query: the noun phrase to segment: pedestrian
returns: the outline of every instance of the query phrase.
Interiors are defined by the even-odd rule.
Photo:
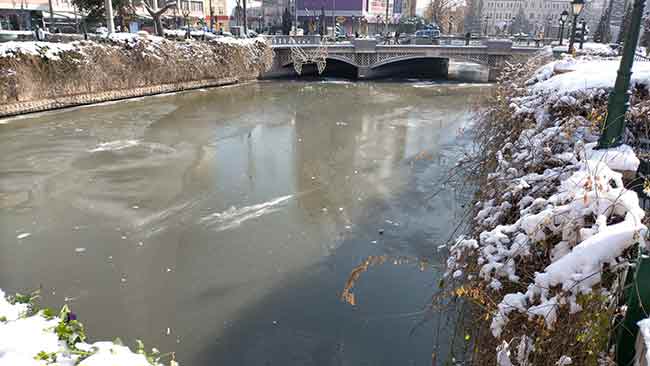
[[[40,41],[45,41],[45,33],[43,29],[39,25],[37,28],[37,40]]]

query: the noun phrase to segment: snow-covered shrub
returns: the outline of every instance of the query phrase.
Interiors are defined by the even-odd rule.
[[[626,269],[646,236],[645,213],[640,207],[637,195],[614,169],[635,171],[640,163],[631,148],[626,146],[605,152],[594,150],[605,115],[608,92],[614,83],[618,63],[589,56],[576,59],[568,57],[558,61],[540,60],[508,69],[498,84],[496,94],[477,127],[478,169],[473,173],[481,182],[470,232],[450,244],[446,276],[454,294],[477,304],[475,319],[481,319],[481,327],[473,326],[475,347],[472,362],[478,365],[580,365],[593,364],[607,356],[607,343],[613,315],[617,310],[618,275]],[[650,65],[636,65],[634,83],[636,92],[630,116],[640,115],[647,106],[647,89],[650,84]],[[638,126],[642,121],[633,121],[631,126]]]

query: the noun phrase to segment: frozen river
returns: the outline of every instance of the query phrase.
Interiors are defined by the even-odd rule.
[[[432,365],[432,351],[444,354],[449,335],[430,322],[410,333],[435,289],[444,259],[436,255],[436,247],[447,239],[461,211],[459,200],[451,191],[427,200],[469,139],[458,132],[471,121],[471,103],[489,91],[489,86],[403,82],[371,83],[276,81],[157,97],[42,114],[0,122],[0,287],[11,293],[42,288],[44,305],[58,306],[67,301],[95,340],[119,337],[131,346],[137,338],[166,352],[174,351],[182,366],[225,365]],[[349,273],[370,255],[386,256],[386,264],[371,267],[355,285],[356,307],[338,299]]]

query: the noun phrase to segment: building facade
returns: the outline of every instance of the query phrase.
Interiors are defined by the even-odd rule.
[[[280,27],[282,23],[282,15],[285,8],[290,8],[289,2],[285,0],[262,0],[261,7],[262,22],[266,28],[276,27]]]
[[[311,29],[321,21],[321,17],[325,16],[325,26],[331,29],[335,22],[348,33],[376,33],[382,31],[387,19],[389,24],[397,23],[403,17],[415,16],[416,0],[296,0],[298,22],[303,29]]]
[[[50,18],[50,8],[48,0],[0,0],[0,30],[34,30],[37,26],[44,27],[49,26]],[[75,21],[80,18],[70,0],[52,0],[53,16],[56,24],[74,27]]]
[[[509,33],[513,23],[518,21],[514,19],[518,17],[524,17],[521,21],[525,26],[524,33],[536,36],[545,36],[556,37],[560,26],[560,14],[565,10],[571,14],[571,9],[570,0],[489,0],[481,2],[483,7],[477,14],[481,14],[480,22],[484,33],[487,28],[488,34],[500,34]]]
[[[227,4],[226,0],[203,0],[203,5],[204,11],[205,21],[208,26],[210,25],[210,18],[212,15],[213,19],[214,29],[217,30],[222,29],[225,31],[227,31],[229,27],[229,17]]]

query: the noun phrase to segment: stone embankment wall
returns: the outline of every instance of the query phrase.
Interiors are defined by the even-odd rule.
[[[32,42],[9,42],[0,44],[0,117],[53,109],[190,89],[225,85],[255,79],[272,64],[272,50],[263,39],[238,40],[226,39],[207,41],[173,41],[151,36],[144,37],[130,34],[117,34],[101,41],[78,41],[70,43]]]

